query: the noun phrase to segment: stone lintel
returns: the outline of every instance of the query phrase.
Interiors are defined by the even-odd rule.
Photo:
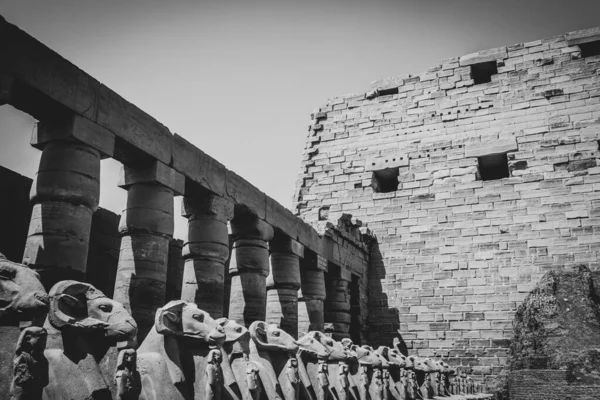
[[[365,172],[376,171],[388,168],[395,168],[409,165],[409,160],[407,154],[392,154],[382,157],[377,157],[366,160],[365,165]]]
[[[345,280],[343,281],[351,282],[352,280],[352,275],[351,271],[345,268],[341,267],[340,270],[340,275],[335,279]]]
[[[273,240],[270,243],[270,249],[271,253],[290,253],[302,258],[304,257],[304,246],[299,242],[293,239],[281,234],[276,233]]]
[[[600,27],[593,28],[571,32],[566,34],[567,45],[571,46],[600,40]]]
[[[172,148],[173,136],[167,128],[151,116],[126,100],[108,87],[100,85],[97,101],[98,113],[95,121],[112,132],[122,140],[137,149],[162,163],[169,164],[172,158]]]
[[[326,258],[321,255],[323,253],[318,253],[317,256],[317,261],[315,265],[314,264],[315,268],[321,270],[325,272],[328,272],[328,262]]]
[[[181,215],[187,218],[191,218],[195,215],[212,215],[223,221],[228,221],[232,219],[234,215],[234,204],[227,199],[213,194],[207,194],[206,196],[198,197],[190,197],[184,196],[181,207]]]
[[[511,138],[509,139],[503,139],[479,144],[471,145],[467,145],[465,152],[465,157],[478,157],[487,155],[498,154],[519,150],[516,140],[517,139]]]
[[[111,132],[97,124],[74,113],[68,120],[58,124],[47,124],[43,122],[38,123],[37,127],[32,134],[31,145],[41,150],[47,143],[58,140],[74,140],[85,144],[99,151],[103,157],[111,157],[114,155],[115,143],[115,135]]]
[[[226,174],[226,197],[230,198],[235,203],[243,206],[248,209],[260,219],[266,220],[267,196],[257,188],[235,173],[228,170]]]
[[[360,257],[361,250],[350,244],[348,242],[338,243],[330,237],[323,237],[323,249],[322,256],[328,261],[334,264],[350,270],[361,277],[363,276],[368,267],[366,257]]]
[[[137,183],[156,183],[164,186],[172,190],[177,195],[181,195],[184,193],[185,183],[185,179],[183,175],[159,161],[155,160],[150,165],[136,168],[126,166],[122,166],[120,179],[118,185],[120,187],[126,189],[130,186]]]
[[[202,187],[219,196],[225,196],[225,187],[227,168],[180,136],[175,134],[173,140],[173,145],[172,164],[173,168],[192,180]]]
[[[500,48],[489,49],[480,51],[463,56],[459,59],[460,66],[467,66],[480,63],[492,61],[501,60],[507,58],[508,56],[506,47],[498,47]]]
[[[299,225],[301,224],[301,220],[297,217],[289,210],[270,197],[266,196],[266,212],[265,219],[284,234],[292,238],[298,238]]]
[[[0,17],[0,69],[13,76],[25,84],[87,118],[93,119],[97,112],[96,103],[100,83],[83,71],[37,40]]]
[[[240,217],[236,215],[231,221],[232,236],[234,240],[247,239],[257,239],[267,241],[271,240],[274,235],[274,230],[272,226],[260,218],[253,218],[247,215]]]

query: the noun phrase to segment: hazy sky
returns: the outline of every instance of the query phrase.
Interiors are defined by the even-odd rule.
[[[395,1],[311,0],[210,1],[146,0],[0,0],[0,14],[138,106],[289,208],[299,167],[311,111],[332,97],[365,90],[374,79],[409,73],[417,74],[445,59],[479,50],[533,40],[599,25],[600,0],[399,0]],[[39,161],[39,152],[28,145],[32,121],[3,106],[0,111],[0,164],[32,177]],[[101,206],[120,213],[126,193],[114,186],[118,167],[114,161],[104,161]],[[183,227],[179,220],[175,231],[180,237]]]

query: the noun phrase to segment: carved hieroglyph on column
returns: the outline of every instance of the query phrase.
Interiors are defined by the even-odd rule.
[[[119,186],[128,190],[127,204],[120,221],[119,230],[122,236],[115,288],[114,299],[124,304],[138,322],[139,329],[138,340],[142,340],[153,325],[156,310],[164,304],[165,299],[169,244],[174,231],[173,202],[174,194],[182,194],[184,186],[184,179],[182,175],[158,161],[154,161],[151,165],[141,168],[124,167]]]
[[[229,272],[231,276],[231,293],[229,311],[229,318],[245,326],[249,326],[253,322],[259,320],[264,322],[266,314],[266,278],[269,272],[269,249],[268,242],[273,236],[273,228],[267,223],[248,212],[240,213],[236,211],[236,215],[231,222],[232,233],[234,241],[232,255],[229,268]]]
[[[318,265],[327,264],[323,258],[321,264],[318,260],[319,256],[309,252],[301,262],[301,293],[299,296],[299,322],[298,331],[305,333],[311,331],[324,331],[324,301],[326,297],[326,290],[324,272]]]
[[[40,123],[32,139],[32,145],[43,150],[38,171],[31,189],[31,197],[33,208],[23,262],[39,272],[44,285],[48,288],[58,281],[66,279],[85,279],[92,215],[98,206],[100,186],[100,161],[103,154],[111,154],[114,147],[114,138],[112,134],[99,130],[92,124],[80,117],[73,117],[65,121],[46,124]]]
[[[229,239],[227,223],[233,216],[233,204],[223,198],[208,194],[202,197],[184,197],[182,205],[182,215],[188,219],[188,230],[182,253],[185,260],[181,299],[186,301],[195,303],[202,309],[209,313],[215,318],[219,318],[223,316],[225,264],[229,256]]]
[[[282,235],[276,235],[274,239],[270,243],[270,273],[267,279],[267,301],[266,322],[270,324],[276,324],[283,330],[292,336],[297,339],[298,329],[298,290],[301,286],[300,267],[300,257],[303,257],[304,251],[304,247],[298,242]]]

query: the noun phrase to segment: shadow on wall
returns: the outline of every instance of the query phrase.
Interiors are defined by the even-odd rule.
[[[368,279],[369,289],[369,326],[368,336],[369,344],[375,347],[382,345],[387,346],[391,346],[393,342],[394,338],[399,338],[404,349],[406,352],[406,346],[399,334],[399,329],[400,325],[398,308],[389,307],[388,296],[383,289],[386,282],[386,269],[384,264],[383,257],[379,249],[379,246],[375,238],[371,246],[371,260]]]
[[[4,254],[6,258],[14,262],[21,262],[23,256],[32,209],[29,199],[29,194],[33,180],[0,166],[0,195],[0,253]]]

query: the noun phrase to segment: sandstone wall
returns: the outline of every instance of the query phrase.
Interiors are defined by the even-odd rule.
[[[498,373],[505,363],[514,311],[545,271],[574,263],[585,264],[593,271],[599,271],[600,227],[600,57],[598,53],[599,28],[448,59],[420,75],[395,78],[374,83],[371,91],[332,99],[313,113],[296,196],[298,214],[311,223],[349,213],[361,220],[377,236],[370,272],[370,331],[372,340],[389,344],[398,327],[411,352],[424,356],[441,355],[480,374]],[[506,165],[488,172],[488,165]]]

